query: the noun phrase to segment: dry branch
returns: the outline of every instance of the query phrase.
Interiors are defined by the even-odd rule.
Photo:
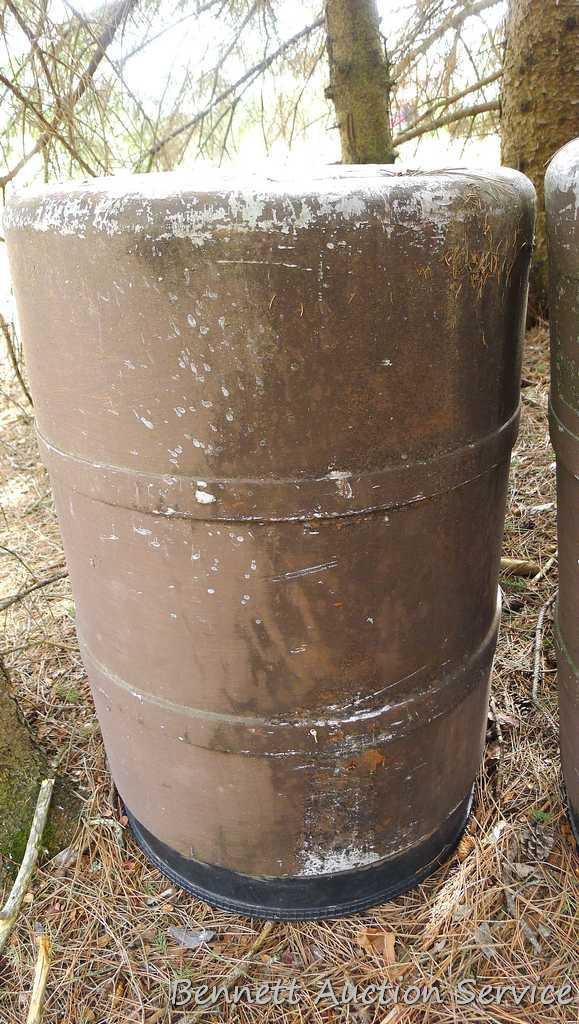
[[[498,70],[483,78],[480,78],[463,89],[447,97],[442,97],[436,101],[429,107],[413,122],[407,125],[405,131],[411,131],[424,121],[429,118],[442,108],[447,108],[467,96],[484,88],[484,87],[497,81],[502,77],[502,71]]]
[[[58,131],[58,121],[49,122],[42,112],[20,89],[13,80],[8,79],[0,70],[0,82],[11,92],[21,105],[23,109],[31,113],[45,130],[45,134],[58,140],[78,163],[87,174],[94,175],[93,171],[62,133]],[[0,183],[4,188],[5,182],[1,178]]]
[[[50,963],[51,942],[46,934],[40,933],[36,938],[38,951],[30,1003],[27,1018],[27,1024],[38,1024],[42,1021],[44,997]]]
[[[480,0],[476,3],[467,2],[458,10],[454,10],[439,24],[437,28],[395,64],[393,71],[394,78],[398,79],[418,58],[426,53],[436,41],[449,31],[459,28],[468,18],[472,17],[497,4],[500,0]]]
[[[540,571],[540,567],[538,563],[534,561],[526,559],[520,559],[508,557],[503,557],[500,561],[500,566],[501,570],[506,572],[510,575],[521,577],[534,577]]]
[[[537,622],[534,644],[534,658],[532,688],[532,702],[537,705],[539,683],[542,673],[542,650],[544,631],[544,622],[546,614],[555,601],[557,596],[557,591],[545,601],[540,610]]]
[[[15,375],[26,398],[31,405],[33,405],[32,397],[24,380],[17,356],[14,344],[14,340],[11,329],[0,312],[0,328],[5,339],[9,359]]]
[[[57,130],[63,119],[71,116],[74,108],[87,90],[117,31],[126,18],[136,7],[140,0],[122,0],[114,8],[110,19],[97,40],[95,52],[85,70],[81,75],[75,88],[58,105],[56,115],[50,123],[41,117],[47,128],[40,136],[34,145],[9,172],[0,178],[0,188],[4,189],[33,157],[45,148],[54,137],[58,135]],[[80,158],[79,162],[91,176],[94,172]],[[73,150],[71,154],[74,159],[78,159],[78,154]],[[63,144],[70,150],[70,145],[64,140]],[[62,137],[58,136],[61,142]]]
[[[536,583],[545,577],[546,577],[552,567],[556,564],[558,556],[556,552],[554,555],[549,558],[545,563],[543,567],[533,577],[531,581],[532,583]]]
[[[12,595],[0,602],[0,611],[5,610],[21,600],[30,594],[42,588],[67,577],[68,573],[65,569],[43,580],[40,580]]]
[[[394,145],[400,145],[411,140],[419,137],[424,134],[435,131],[452,123],[487,112],[500,110],[500,102],[499,99],[462,108],[458,110],[440,117],[429,122],[422,123],[413,129],[402,132],[394,137]]]
[[[23,859],[17,876],[7,901],[0,913],[0,951],[1,953],[15,923],[39,855],[44,828],[47,820],[54,783],[54,779],[47,779],[42,782],[27,844]]]
[[[153,158],[171,141],[183,133],[190,130],[203,120],[220,104],[236,93],[239,88],[249,80],[257,77],[265,71],[289,49],[323,25],[323,19],[319,18],[314,22],[300,30],[282,44],[272,53],[249,69],[232,84],[215,97],[205,108],[183,124],[178,126],[152,146],[144,155]]]

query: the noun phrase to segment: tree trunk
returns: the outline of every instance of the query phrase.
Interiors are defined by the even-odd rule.
[[[340,134],[343,163],[393,163],[396,155],[393,148],[389,112],[390,79],[388,62],[380,31],[378,14],[375,0],[326,0],[327,48],[330,72],[330,84],[325,94],[334,102]]]
[[[0,662],[0,878],[21,861],[27,841],[41,781],[55,774],[37,748],[8,691],[8,679]],[[43,845],[53,854],[66,845],[72,837],[78,815],[78,801],[67,789],[64,783],[57,782],[53,795],[49,820],[44,834]]]
[[[577,0],[510,0],[507,28],[503,78],[501,130],[503,163],[521,171],[532,179],[538,198],[534,262],[531,274],[530,309],[535,315],[545,313],[547,302],[547,262],[543,184],[547,163],[561,146],[579,134],[579,81],[577,73],[578,43],[578,13]]]

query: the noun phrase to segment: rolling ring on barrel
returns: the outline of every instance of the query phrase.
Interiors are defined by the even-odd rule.
[[[517,432],[521,349],[534,212],[534,191],[525,177],[508,169],[486,174],[461,170],[403,173],[380,167],[334,168],[296,180],[208,173],[147,175],[47,188],[12,199],[5,222],[21,329],[34,396],[40,446],[51,476],[77,608],[77,628],[111,768],[139,844],[167,876],[215,905],[256,916],[293,919],[347,915],[390,898],[420,881],[449,855],[467,820],[485,732],[489,677],[498,628],[497,583],[510,453]]]

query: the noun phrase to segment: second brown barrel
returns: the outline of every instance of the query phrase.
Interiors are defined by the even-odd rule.
[[[579,188],[579,138],[562,148],[550,163],[545,182],[545,198],[549,247],[550,293],[551,373],[550,419],[551,438],[557,457],[558,541],[559,591],[556,618],[556,632],[560,710],[560,736],[562,764],[568,799],[570,818],[579,843]]]

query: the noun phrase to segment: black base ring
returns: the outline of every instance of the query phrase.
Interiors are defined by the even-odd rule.
[[[127,809],[127,815],[137,843],[151,862],[173,882],[209,904],[233,913],[269,920],[309,920],[334,918],[352,915],[387,901],[411,889],[433,872],[446,860],[456,846],[468,820],[472,803],[472,788],[465,798],[439,828],[424,841],[400,855],[367,867],[326,875],[271,878],[250,876],[184,857],[153,836]]]

